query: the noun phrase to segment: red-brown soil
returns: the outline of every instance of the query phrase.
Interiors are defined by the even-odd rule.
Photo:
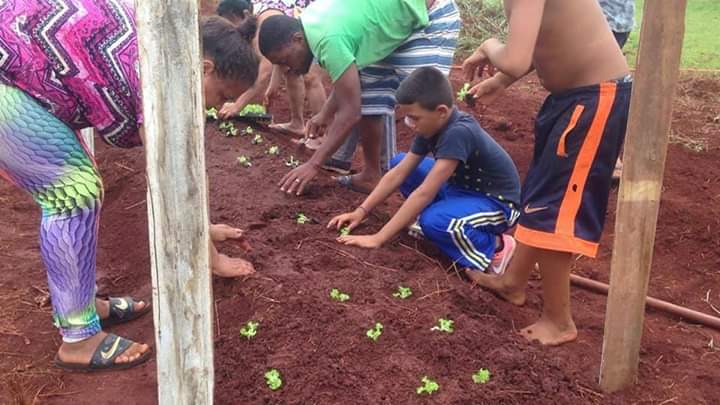
[[[285,136],[261,131],[267,140],[261,146],[251,145],[248,137],[224,138],[209,124],[206,137],[212,221],[244,226],[256,251],[250,255],[258,270],[256,275],[238,280],[214,279],[213,286],[217,314],[215,330],[216,404],[400,404],[423,403],[460,404],[538,404],[633,403],[720,404],[720,333],[650,310],[646,314],[638,383],[621,394],[602,394],[597,386],[606,298],[577,288],[572,289],[572,306],[579,333],[578,341],[555,349],[526,343],[514,332],[537,318],[541,305],[539,280],[532,280],[527,306],[516,308],[444,271],[447,263],[434,249],[403,234],[380,250],[369,251],[339,246],[324,225],[331,216],[356,206],[364,196],[343,191],[324,173],[304,198],[287,197],[274,186],[287,169],[281,161],[290,154],[307,159]],[[0,182],[0,201],[4,209],[0,227],[0,403],[147,404],[157,403],[154,360],[134,371],[95,375],[67,374],[52,368],[51,361],[60,340],[51,324],[44,271],[37,242],[39,212],[28,196],[4,182]],[[671,143],[668,156],[650,287],[653,296],[716,315],[709,303],[720,309],[720,111],[720,82],[702,78],[686,78],[681,82],[673,124],[674,138],[687,144]],[[98,145],[97,155],[106,189],[98,258],[98,284],[101,292],[150,298],[150,284],[145,197],[144,158],[141,150],[120,150]],[[545,93],[531,78],[519,84],[496,104],[476,114],[482,125],[510,152],[524,175],[529,163],[533,142],[533,118]],[[606,282],[609,276],[614,218],[610,212],[600,255],[597,260],[579,258],[575,272]],[[152,318],[148,317],[112,330],[140,341],[153,342]],[[358,233],[377,230],[401,201],[396,198],[378,211]],[[439,382],[440,390],[428,399],[414,394],[424,374]],[[284,385],[275,393],[267,388],[262,374],[271,367],[282,371]],[[250,319],[260,321],[259,334],[250,342],[238,335],[240,327]],[[449,335],[429,331],[440,316],[455,320],[455,334]],[[483,366],[493,372],[489,384],[474,385],[470,375]],[[375,344],[364,334],[376,321],[384,323],[385,331]],[[413,288],[414,296],[401,302],[390,295],[400,284]],[[327,294],[335,287],[353,296],[347,303],[332,302]],[[229,241],[220,247],[223,252],[240,256],[241,248]],[[319,222],[299,226],[294,218],[299,211]],[[235,160],[241,154],[252,156],[253,168],[243,168]],[[272,143],[281,146],[281,157],[268,157],[264,152]],[[690,150],[688,140],[704,140],[704,151]],[[406,149],[412,135],[402,129],[399,148]],[[273,113],[283,118],[288,112],[284,106]]]

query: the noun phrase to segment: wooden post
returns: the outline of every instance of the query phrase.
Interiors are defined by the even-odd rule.
[[[645,1],[640,43],[624,154],[625,160],[618,201],[608,303],[606,317],[600,376],[600,385],[605,392],[615,392],[635,382],[637,373],[647,291],[655,238],[656,226],[669,134],[673,101],[679,70],[681,50],[683,41],[686,0],[663,0],[659,1]]]
[[[214,386],[211,276],[210,272],[208,195],[204,151],[204,117],[198,7],[198,0],[136,1],[137,22],[146,142],[150,246],[157,362],[158,398],[160,404],[187,405],[212,404]]]
[[[94,155],[94,135],[95,133],[94,128],[86,128],[81,130],[81,135],[91,155]]]

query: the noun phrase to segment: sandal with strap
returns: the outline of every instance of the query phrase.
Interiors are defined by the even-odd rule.
[[[79,372],[92,372],[108,370],[121,370],[135,367],[147,361],[151,356],[152,351],[150,350],[142,354],[135,360],[125,363],[115,363],[115,359],[129,349],[134,342],[113,334],[108,334],[102,341],[95,350],[89,364],[68,363],[60,360],[58,355],[55,356],[54,364],[58,367],[67,370]]]
[[[135,311],[134,306],[137,302],[132,297],[126,296],[125,297],[115,298],[109,297],[109,314],[108,318],[99,320],[103,329],[114,325],[131,321],[136,319],[144,315],[150,311],[151,306],[147,301],[145,306],[141,309]]]

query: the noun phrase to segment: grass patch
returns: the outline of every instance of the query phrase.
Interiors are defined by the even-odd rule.
[[[711,69],[720,69],[720,47],[718,47],[718,38],[720,38],[720,0],[688,0],[686,15],[686,24],[682,58],[681,67],[686,68]],[[630,64],[634,66],[636,61],[644,0],[636,0],[636,28],[631,34],[624,49]]]
[[[507,36],[507,24],[502,3],[502,0],[456,0],[464,23],[460,33],[456,53],[457,60],[461,60],[469,56],[484,40],[494,37],[505,40]]]

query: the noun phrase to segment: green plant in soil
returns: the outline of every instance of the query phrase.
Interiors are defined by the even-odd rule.
[[[243,326],[240,330],[240,335],[246,337],[248,340],[256,336],[257,332],[257,328],[260,324],[257,322],[252,321],[248,321],[246,325]]]
[[[256,134],[252,140],[251,143],[256,145],[259,144],[263,143],[263,139],[261,135],[262,134]]]
[[[344,302],[350,299],[350,295],[346,293],[341,292],[339,289],[333,288],[330,293],[331,300],[332,299],[340,302]]]
[[[250,158],[244,155],[242,155],[237,158],[238,163],[245,167],[251,167],[252,165]]]
[[[219,125],[219,129],[223,132],[226,137],[232,137],[237,135],[239,131],[232,122],[223,122]]]
[[[245,136],[246,135],[251,135],[255,132],[254,131],[252,127],[248,126],[242,131],[241,135]]]
[[[238,114],[239,116],[260,115],[265,114],[266,110],[264,106],[257,104],[247,104]]]
[[[395,297],[401,299],[405,299],[409,298],[412,294],[412,290],[408,287],[398,286],[397,292],[393,293],[394,298]]]
[[[310,218],[306,216],[306,215],[302,213],[298,213],[296,217],[296,222],[299,224],[305,224],[309,222],[310,222]]]
[[[461,89],[457,92],[457,100],[460,102],[464,102],[471,107],[475,105],[475,99],[473,95],[469,93],[470,87],[471,89],[470,83],[465,83]]]
[[[206,117],[214,120],[218,120],[218,115],[217,117],[218,110],[214,107],[212,107],[206,110]]]
[[[472,375],[472,378],[475,384],[484,384],[488,382],[490,380],[491,374],[489,370],[484,368],[482,368]]]
[[[422,385],[416,389],[417,394],[421,396],[424,392],[429,395],[439,390],[439,384],[426,376],[423,376],[421,380]]]
[[[441,318],[439,319],[438,320],[438,325],[431,328],[431,331],[439,331],[449,333],[453,333],[454,331],[454,321],[447,319]]]
[[[288,159],[284,162],[286,166],[295,168],[299,166],[301,163],[299,160],[295,159],[293,155],[290,155]]]
[[[275,156],[279,155],[280,151],[279,147],[277,146],[271,146],[266,152],[267,154]]]
[[[366,335],[371,339],[376,342],[382,333],[383,329],[383,325],[381,323],[377,322],[378,323],[375,323],[374,327],[370,329],[366,332]]]
[[[339,234],[341,236],[345,236],[349,235],[351,231],[350,230],[349,226],[346,225],[341,228],[340,227]]]
[[[264,375],[267,384],[270,389],[274,391],[278,389],[282,386],[282,382],[281,375],[279,371],[275,369],[269,369]]]

